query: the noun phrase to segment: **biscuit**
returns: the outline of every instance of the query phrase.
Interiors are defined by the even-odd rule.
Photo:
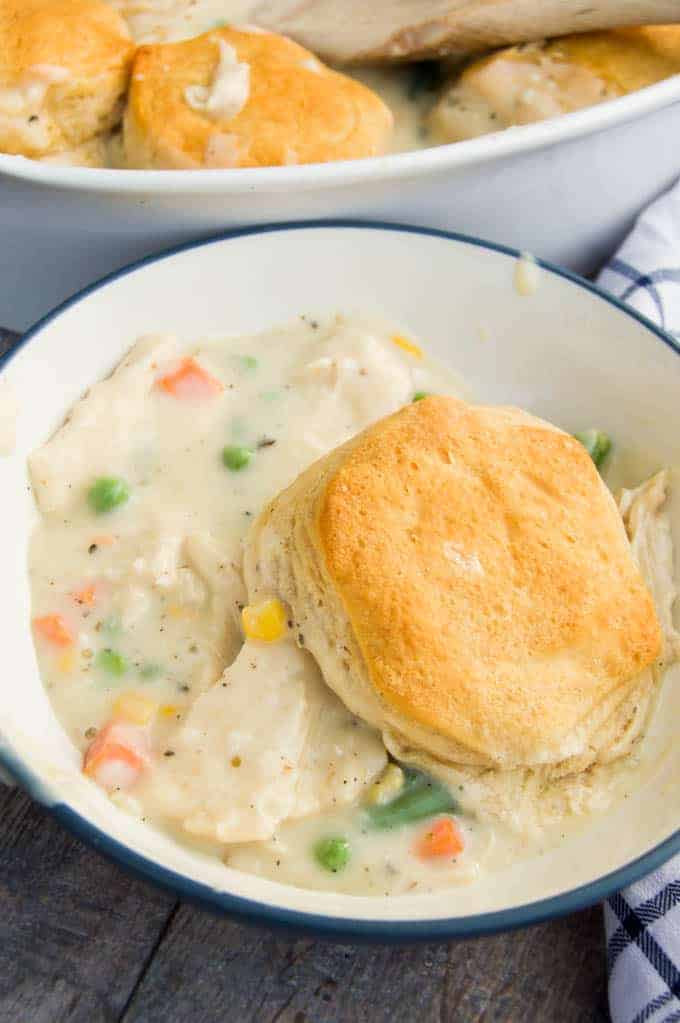
[[[430,396],[377,423],[312,466],[266,508],[252,529],[245,565],[249,593],[273,592],[290,605],[297,628],[331,686],[353,712],[383,731],[388,739],[448,762],[502,768],[568,763],[582,767],[606,754],[600,747],[613,741],[608,722],[639,688],[644,670],[659,654],[662,636],[653,601],[634,562],[622,520],[613,499],[582,445],[568,434],[520,410],[469,405],[454,398]]]
[[[0,151],[34,158],[73,149],[113,127],[120,118],[134,46],[123,18],[102,0],[0,0]]]
[[[313,54],[285,37],[250,28],[221,28],[184,42],[142,46],[136,57],[124,123],[124,141],[127,164],[143,168],[184,168],[251,167],[310,163],[365,157],[383,153],[392,131],[392,113],[368,87],[323,65]]]
[[[655,26],[578,34],[504,49],[473,62],[446,85],[428,117],[428,125],[435,139],[441,142],[458,141],[515,125],[526,124],[567,113],[627,94],[680,72],[680,26]]]

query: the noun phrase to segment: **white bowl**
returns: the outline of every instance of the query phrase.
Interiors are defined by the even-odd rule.
[[[680,134],[680,80],[679,76],[618,99],[549,121],[456,144],[368,160],[296,167],[202,171],[122,171],[59,167],[0,154],[0,219],[3,243],[0,253],[0,323],[22,329],[77,289],[121,265],[166,246],[235,226],[333,216],[405,220],[427,226],[468,232],[529,251],[587,273],[613,251],[641,208],[674,180],[680,170],[676,141]]]
[[[27,485],[26,455],[46,438],[86,387],[111,369],[139,333],[168,329],[190,338],[219,331],[253,331],[293,318],[302,312],[363,311],[386,315],[421,337],[433,355],[459,370],[481,400],[518,404],[571,430],[596,425],[611,432],[621,450],[632,449],[640,473],[680,463],[680,354],[669,337],[590,285],[554,268],[545,268],[536,293],[522,298],[513,287],[515,254],[474,240],[407,227],[338,223],[259,229],[183,249],[116,274],[57,310],[31,331],[1,371],[20,403],[16,451],[0,463],[4,518],[0,542],[0,605],[5,669],[0,676],[0,762],[80,836],[138,872],[212,907],[256,919],[340,935],[387,939],[441,938],[516,926],[584,906],[653,868],[680,848],[680,747],[676,734],[680,711],[680,677],[668,675],[645,749],[651,763],[666,744],[667,754],[629,799],[590,821],[584,831],[546,854],[515,863],[468,886],[434,894],[383,898],[357,897],[305,891],[237,872],[177,845],[121,812],[79,772],[79,758],[56,721],[39,677],[32,643],[26,558],[29,534],[36,515]],[[680,499],[671,502],[675,543],[680,544]]]

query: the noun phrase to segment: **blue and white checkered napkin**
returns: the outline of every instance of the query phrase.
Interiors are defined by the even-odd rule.
[[[613,1023],[673,1023],[680,1020],[680,854],[653,874],[608,899],[604,907],[607,936],[607,959],[609,975],[609,1002]],[[607,265],[598,278],[599,284],[680,339],[680,185],[680,181],[674,188],[651,205],[640,217],[634,229],[617,254]]]

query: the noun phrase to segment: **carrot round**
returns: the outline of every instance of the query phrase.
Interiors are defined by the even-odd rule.
[[[464,842],[459,828],[454,819],[450,817],[443,817],[431,822],[426,831],[422,833],[415,845],[415,852],[422,859],[452,858],[460,854],[464,849]]]
[[[148,735],[141,729],[111,720],[96,736],[85,753],[83,759],[83,772],[104,788],[127,788],[133,785],[148,763]]]
[[[36,632],[39,636],[48,642],[58,647],[63,648],[71,646],[74,642],[74,637],[69,627],[61,615],[57,614],[52,614],[33,619],[33,625]]]
[[[84,772],[89,775],[95,775],[98,769],[103,764],[118,761],[123,763],[137,771],[141,771],[145,765],[145,761],[131,748],[120,743],[108,741],[99,744],[96,748],[94,743],[85,754],[83,768]]]

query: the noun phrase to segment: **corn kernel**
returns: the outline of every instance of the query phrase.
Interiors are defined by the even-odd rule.
[[[244,633],[247,638],[269,643],[279,641],[284,634],[286,626],[286,612],[281,602],[276,597],[257,604],[244,607],[242,613],[242,624]]]
[[[423,350],[419,346],[402,335],[398,334],[397,335],[393,335],[391,339],[394,344],[409,354],[421,360],[424,356]]]
[[[376,781],[372,784],[367,793],[366,801],[372,805],[384,805],[396,797],[403,787],[404,781],[404,772],[397,764],[389,763]]]
[[[143,725],[149,723],[154,716],[158,708],[158,703],[135,691],[126,691],[114,702],[113,711],[115,716],[136,724]]]
[[[60,672],[67,674],[73,671],[75,664],[75,652],[72,648],[63,652],[59,657],[57,661],[57,667]]]
[[[179,712],[179,708],[175,705],[167,704],[169,705],[164,705],[160,708],[160,712],[162,716],[168,718],[175,717]]]

